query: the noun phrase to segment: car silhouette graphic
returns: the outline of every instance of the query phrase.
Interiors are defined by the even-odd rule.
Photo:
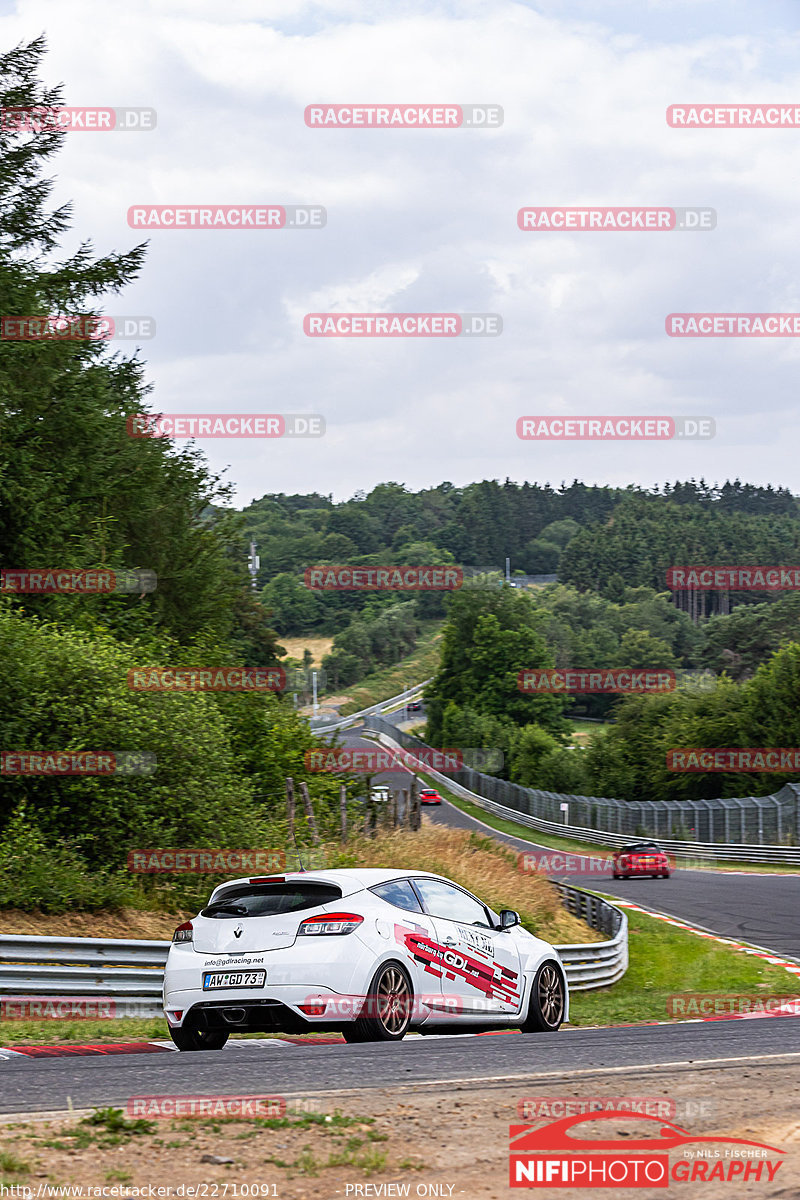
[[[510,1126],[510,1149],[512,1153],[602,1150],[647,1151],[651,1152],[672,1150],[690,1144],[724,1143],[758,1148],[781,1155],[786,1152],[766,1144],[746,1139],[723,1136],[697,1136],[678,1126],[669,1123],[660,1118],[624,1110],[613,1110],[588,1114],[584,1113],[566,1117],[541,1127],[519,1124]],[[569,1131],[575,1125],[597,1121],[619,1121],[624,1119],[647,1121],[659,1127],[660,1137],[599,1139],[572,1136]]]

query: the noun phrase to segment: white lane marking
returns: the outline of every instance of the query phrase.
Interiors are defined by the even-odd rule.
[[[271,1046],[272,1047],[295,1048],[295,1043],[283,1039],[275,1038],[253,1038],[249,1039],[232,1039],[228,1041],[223,1049],[236,1048],[263,1047]]]
[[[777,1059],[800,1059],[800,1052],[785,1053],[734,1057],[725,1059],[683,1060],[609,1068],[595,1067],[575,1070],[568,1067],[558,1071],[466,1077],[416,1080],[409,1085],[391,1084],[392,1090],[406,1087],[412,1091],[421,1086],[435,1087],[444,1090],[452,1085],[461,1085],[510,1082],[554,1078],[573,1078],[577,1076],[595,1076],[609,1074],[635,1074],[662,1068],[687,1067],[692,1069],[703,1066],[714,1066],[732,1063],[759,1062]],[[361,1089],[346,1088],[303,1091],[303,1096],[318,1095],[322,1096],[335,1095],[358,1094],[364,1090],[363,1085]],[[376,1087],[383,1086],[377,1082]]]

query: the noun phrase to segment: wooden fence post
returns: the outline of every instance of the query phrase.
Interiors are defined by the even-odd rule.
[[[347,840],[347,794],[346,785],[342,783],[340,789],[340,811],[341,833],[341,840],[344,844]]]
[[[319,845],[320,841],[316,821],[310,796],[307,785],[304,781],[300,783],[300,789],[303,801],[308,824],[311,831],[312,837],[315,845]]]
[[[294,837],[295,803],[293,778],[287,777],[285,781],[286,786],[287,810],[288,842],[293,845]]]
[[[410,792],[411,804],[411,828],[415,831],[419,831],[421,827],[421,806],[419,794],[418,782],[416,776],[412,780]]]

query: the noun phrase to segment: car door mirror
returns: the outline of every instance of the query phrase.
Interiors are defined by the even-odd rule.
[[[520,924],[521,920],[518,913],[512,910],[502,910],[499,914],[500,929],[504,930]]]

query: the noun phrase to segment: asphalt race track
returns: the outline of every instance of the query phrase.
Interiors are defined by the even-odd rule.
[[[759,1066],[771,1058],[800,1061],[800,1021],[792,1017],[566,1030],[554,1035],[513,1033],[481,1036],[410,1037],[399,1043],[297,1045],[280,1042],[264,1045],[230,1044],[221,1052],[138,1054],[77,1058],[38,1059],[12,1058],[0,1062],[0,1112],[60,1111],[111,1105],[123,1107],[132,1096],[271,1094],[289,1096],[429,1083],[526,1080],[536,1076],[573,1081],[581,1071],[618,1070],[627,1066],[702,1066],[742,1059]]]
[[[222,1052],[180,1054],[171,1049],[80,1057],[41,1058],[0,1055],[0,1113],[47,1112],[110,1105],[123,1106],[131,1096],[271,1094],[294,1096],[397,1086],[492,1083],[543,1078],[550,1084],[574,1079],[582,1073],[615,1073],[628,1068],[656,1066],[702,1070],[714,1064],[800,1062],[800,1021],[790,1016],[561,1030],[557,1035],[508,1033],[494,1035],[410,1036],[400,1043],[356,1045],[275,1041],[229,1043]],[[678,870],[670,880],[613,881],[610,876],[556,875],[581,885],[611,893],[717,931],[762,945],[786,956],[800,958],[797,914],[800,909],[800,877],[743,875]],[[434,822],[486,831],[486,827],[447,803],[425,810]],[[401,768],[375,777],[396,789],[408,787],[411,773]],[[553,850],[490,831],[515,847],[553,855]],[[356,732],[344,731],[342,744],[375,748]]]
[[[591,875],[561,871],[547,873],[554,879],[619,897],[698,925],[723,936],[737,938],[771,950],[784,957],[800,960],[800,875],[758,874],[678,869],[669,880],[644,878],[628,880],[613,880],[609,871]],[[518,849],[538,851],[551,858],[557,851],[492,830],[445,801],[441,807],[426,807],[425,811],[434,822],[467,829],[480,829]],[[384,773],[380,780],[395,788],[408,787],[409,774],[401,772]],[[344,731],[348,736],[341,735],[343,744],[367,747],[376,743],[359,739],[356,733]],[[391,714],[387,719],[397,721],[399,714]]]

